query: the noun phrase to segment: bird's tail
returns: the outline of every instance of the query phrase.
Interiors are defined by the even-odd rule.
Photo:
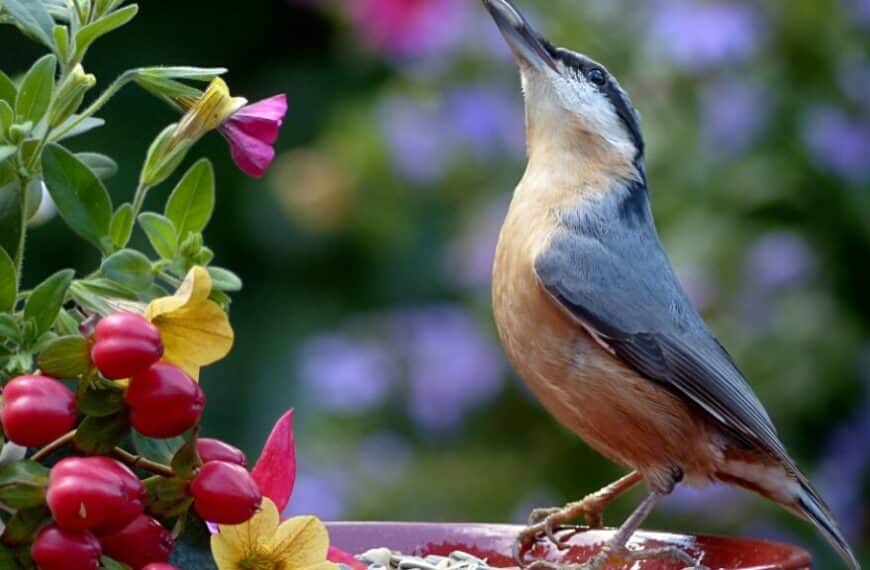
[[[831,511],[806,478],[799,474],[797,478],[800,488],[794,499],[794,503],[788,506],[802,517],[810,521],[815,526],[842,558],[850,570],[861,570],[861,566],[842,533]]]
[[[740,460],[728,462],[716,477],[721,481],[737,485],[757,492],[779,503],[798,516],[811,522],[837,552],[850,570],[862,570],[859,563],[842,533],[830,509],[810,483],[800,472],[790,458],[783,454],[778,462],[778,466],[747,461],[745,457]]]

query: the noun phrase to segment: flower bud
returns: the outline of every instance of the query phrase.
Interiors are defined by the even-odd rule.
[[[194,510],[205,520],[220,524],[231,525],[244,523],[256,513],[262,499],[262,494],[248,471],[244,468],[238,465],[221,461],[213,461],[203,465],[190,487],[190,491],[194,501]]]
[[[3,390],[3,407],[0,415],[6,437],[11,441],[23,446],[32,447],[45,445],[58,438],[74,427],[77,418],[75,396],[66,386],[54,379],[46,376],[20,376],[9,382]]]
[[[178,125],[172,124],[164,129],[155,139],[150,146],[145,163],[140,174],[140,184],[146,187],[152,187],[160,183],[173,174],[185,157],[196,140],[187,138],[174,136]]]
[[[86,93],[96,85],[96,79],[94,75],[85,73],[83,68],[79,63],[60,86],[57,92],[50,116],[50,126],[54,127],[61,124],[79,109]]]
[[[31,549],[31,556],[40,570],[97,570],[100,564],[101,550],[100,543],[91,532],[68,531],[51,524],[41,529],[37,534]]]
[[[179,139],[197,140],[210,131],[216,129],[247,103],[246,99],[239,97],[231,97],[227,84],[220,78],[216,76],[211,82],[201,98],[194,100],[184,97],[175,99],[178,104],[187,109],[187,113],[182,117],[174,136]]]
[[[145,371],[160,359],[164,351],[159,330],[141,315],[128,312],[118,312],[103,318],[97,324],[94,335],[94,343],[91,349],[92,360],[101,373],[107,378],[114,380],[128,378]]]
[[[200,420],[205,403],[205,395],[199,384],[178,367],[167,363],[157,363],[145,371],[132,377],[124,399],[130,408],[130,420],[133,427],[141,434],[154,438],[168,438],[180,435],[197,424]]]

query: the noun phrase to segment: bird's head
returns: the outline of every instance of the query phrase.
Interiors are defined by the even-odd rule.
[[[567,159],[592,160],[604,167],[617,169],[632,177],[642,177],[644,146],[638,115],[627,94],[604,66],[576,52],[554,46],[535,31],[510,0],[483,0],[514,54],[520,67],[526,106],[527,145],[530,158],[542,157],[548,160],[562,160]]]

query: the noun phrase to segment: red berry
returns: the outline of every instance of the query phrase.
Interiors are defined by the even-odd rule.
[[[143,570],[179,570],[177,567],[167,563],[151,563],[141,569]]]
[[[115,533],[127,526],[143,512],[146,492],[141,482],[132,471],[116,460],[106,457],[70,457],[62,460],[53,467],[50,473],[46,501],[58,526],[71,530],[90,530],[98,534]]]
[[[246,522],[254,515],[259,507],[262,497],[260,490],[247,470],[238,465],[221,461],[214,461],[204,464],[190,486],[190,491],[193,498],[195,510],[204,520],[220,524],[232,525]]]
[[[142,514],[119,532],[101,537],[100,541],[106,555],[117,561],[131,566],[134,570],[138,570],[152,562],[168,562],[174,545],[174,541],[170,533],[165,527],[152,517]]]
[[[160,359],[164,350],[159,330],[145,318],[135,313],[119,312],[110,315],[100,320],[95,329],[93,345],[91,351],[91,359],[102,374],[108,379],[124,379],[144,371]]]
[[[166,363],[157,363],[144,372],[134,376],[131,380],[125,396],[126,401],[130,408],[130,420],[134,428],[144,435],[155,438],[168,438],[180,435],[197,424],[200,420],[205,402],[205,395],[198,383],[176,366]]]
[[[42,446],[60,437],[74,427],[76,420],[75,396],[72,391],[55,379],[45,376],[20,376],[9,382],[3,391],[3,407],[0,416],[5,434],[8,439],[20,445],[30,447]]]
[[[222,461],[237,464],[243,467],[247,467],[247,459],[244,453],[239,449],[231,445],[219,440],[210,438],[197,438],[197,451],[203,463],[214,461]]]
[[[101,546],[96,537],[90,532],[84,532],[64,530],[54,525],[50,525],[41,529],[37,534],[31,549],[32,558],[40,570],[96,570],[99,565],[101,554]]]

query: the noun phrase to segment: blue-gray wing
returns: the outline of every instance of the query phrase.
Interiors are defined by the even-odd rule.
[[[684,293],[661,246],[653,224],[644,190],[642,196],[630,196],[621,203],[600,203],[562,214],[561,226],[547,250],[537,258],[535,266],[539,280],[553,298],[614,354],[647,378],[662,385],[704,410],[730,434],[748,447],[762,449],[781,457],[787,455],[765,410],[729,355],[705,324]]]

